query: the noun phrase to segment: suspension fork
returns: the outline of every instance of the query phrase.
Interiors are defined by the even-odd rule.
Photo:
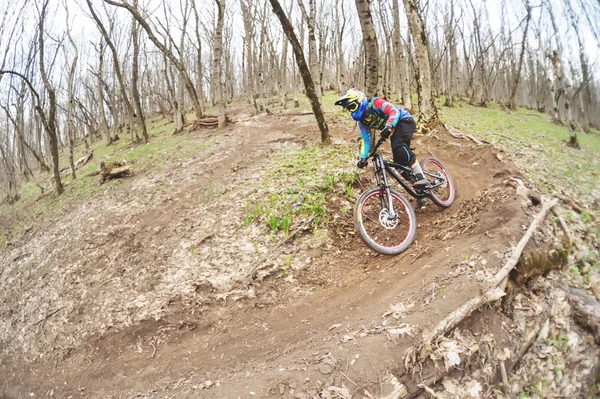
[[[386,193],[388,205],[386,205],[384,197],[380,195],[380,198],[382,209],[387,208],[389,213],[389,217],[393,219],[397,216],[395,211],[393,208],[393,203],[392,199],[391,192],[382,158],[380,154],[376,154],[378,155],[374,158],[375,174],[377,185],[383,187]],[[381,181],[380,173],[383,178],[383,185]]]

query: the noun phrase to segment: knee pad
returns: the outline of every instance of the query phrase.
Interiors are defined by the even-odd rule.
[[[403,166],[408,166],[415,162],[416,157],[412,151],[409,147],[405,145],[400,145],[402,146],[397,146],[392,149],[393,152],[394,162],[399,164]]]

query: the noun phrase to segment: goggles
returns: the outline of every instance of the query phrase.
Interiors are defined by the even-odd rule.
[[[359,107],[359,104],[355,102],[353,102],[349,104],[344,108],[348,111],[351,112],[351,113],[356,111]]]

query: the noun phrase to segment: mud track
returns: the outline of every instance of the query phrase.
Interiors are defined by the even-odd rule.
[[[458,195],[453,206],[445,211],[431,204],[417,214],[418,224],[417,240],[406,252],[396,257],[379,256],[368,249],[353,232],[352,220],[339,224],[348,234],[319,244],[307,233],[283,245],[300,261],[288,279],[272,275],[256,280],[248,272],[257,257],[271,254],[276,243],[266,241],[252,242],[239,227],[241,204],[252,192],[249,182],[262,180],[270,154],[318,138],[310,120],[237,115],[237,122],[218,138],[208,131],[190,133],[198,140],[214,140],[214,146],[187,159],[173,161],[173,174],[164,176],[147,173],[122,182],[126,189],[102,193],[93,203],[75,205],[59,220],[46,220],[0,255],[2,281],[0,339],[4,349],[0,370],[0,396],[12,399],[30,396],[107,398],[152,397],[203,398],[312,397],[328,386],[347,386],[352,393],[378,395],[384,375],[403,369],[407,349],[419,342],[422,334],[471,297],[499,267],[527,224],[526,206],[505,180],[518,173],[513,165],[499,161],[494,148],[456,139],[443,132],[413,140],[419,158],[432,154],[444,162],[453,175]],[[350,140],[343,126],[333,123],[336,141]],[[370,171],[360,181],[369,185]],[[198,260],[189,258],[191,244]],[[223,275],[220,268],[238,272]]]

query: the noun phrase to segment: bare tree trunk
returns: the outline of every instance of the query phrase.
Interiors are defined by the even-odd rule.
[[[244,42],[246,54],[247,63],[245,72],[246,84],[245,90],[248,101],[255,107],[256,112],[259,112],[258,105],[256,101],[256,92],[253,67],[255,62],[253,49],[254,45],[254,31],[253,18],[255,15],[255,6],[252,0],[240,0],[240,4],[242,12],[245,36]]]
[[[434,99],[432,95],[432,84],[428,46],[428,41],[424,22],[419,12],[417,0],[403,0],[407,14],[409,27],[414,43],[416,56],[417,84],[419,115],[419,123],[426,124],[438,120],[437,110],[434,103]]]
[[[132,20],[132,28],[133,50],[132,75],[132,93],[138,119],[140,120],[144,142],[147,144],[149,139],[144,115],[141,102],[138,84],[139,76],[138,78],[139,70],[138,64],[139,50],[139,39],[137,23],[133,17]],[[137,7],[138,1],[134,0],[134,7]]]
[[[306,10],[303,0],[298,0],[298,4],[301,10],[305,22],[308,29],[309,59],[309,64],[317,96],[320,102],[322,101],[322,89],[320,83],[320,71],[317,53],[317,48],[315,32],[315,19],[316,11],[315,0],[309,0],[309,5],[310,15]]]
[[[355,0],[357,11],[361,25],[361,29],[363,37],[363,43],[365,50],[366,57],[365,72],[365,91],[368,96],[376,96],[379,94],[377,91],[379,83],[379,49],[370,8],[370,3],[366,0]]]
[[[336,58],[337,80],[338,92],[341,93],[347,89],[347,73],[345,65],[343,46],[343,38],[346,25],[346,19],[343,5],[340,4],[340,0],[336,0],[335,12],[336,28],[335,30],[337,34],[336,41],[337,46],[336,50],[337,60]],[[340,9],[342,17],[340,24]]]
[[[213,76],[212,76],[215,98],[215,104],[218,110],[218,127],[221,128],[225,127],[226,123],[225,112],[225,107],[223,95],[222,72],[222,65],[221,61],[222,57],[222,36],[224,20],[225,6],[225,0],[215,0],[218,10],[217,23],[214,36],[213,55]]]
[[[101,130],[104,134],[106,138],[106,144],[108,145],[112,144],[112,137],[109,128],[104,107],[103,80],[103,71],[104,65],[103,61],[104,53],[104,44],[101,42],[99,46],[98,53],[98,61],[97,82],[97,103]]]
[[[66,127],[69,144],[69,161],[72,179],[77,179],[73,157],[74,147],[74,125],[73,121],[74,95],[74,80],[78,59],[78,49],[71,35],[70,28],[68,28],[68,8],[67,11],[67,35],[70,43],[75,53],[68,76],[68,92],[67,96],[68,98]]]
[[[5,106],[0,104],[0,105],[4,110],[6,114],[8,119],[14,124],[15,130],[19,140],[23,145],[31,153],[38,163],[41,171],[45,172],[49,172],[51,169],[44,161],[42,156],[32,146],[28,144],[24,137],[23,124],[16,120],[11,116],[9,108],[5,107]],[[35,125],[35,121],[32,121],[32,126]],[[35,114],[32,115],[35,116]]]
[[[590,108],[592,99],[590,87],[591,78],[585,46],[579,27],[580,22],[576,17],[571,4],[568,2],[564,2],[568,6],[572,26],[575,32],[578,43],[581,68],[582,84],[583,86],[580,93],[581,97],[582,110],[581,121],[582,128],[585,132],[589,132]],[[598,44],[600,48],[600,43],[598,43]]]
[[[90,13],[108,46],[111,51],[113,60],[113,68],[119,84],[120,92],[128,114],[129,119],[132,120],[135,118],[135,113],[133,108],[129,99],[119,61],[119,57],[115,46],[109,34],[98,16],[91,3],[91,0],[86,0]]]
[[[291,44],[294,51],[297,64],[304,82],[306,93],[309,100],[318,125],[321,132],[321,142],[327,145],[331,143],[327,122],[325,120],[321,104],[316,93],[311,73],[306,63],[301,45],[294,32],[293,27],[277,0],[269,0],[275,14],[281,22],[283,30]]]
[[[280,73],[281,73],[280,77],[279,86],[282,108],[285,109],[287,102],[288,87],[287,78],[287,68],[288,48],[289,42],[286,40],[282,40],[282,51]]]
[[[571,104],[571,96],[567,93],[564,75],[564,69],[562,63],[562,46],[558,28],[551,5],[548,5],[547,8],[555,35],[554,36],[557,48],[552,54],[551,59],[555,76],[553,86],[554,90],[553,113],[553,121],[562,124],[558,107],[560,98],[563,94],[565,99],[565,107],[567,115],[567,122],[569,130],[569,145],[575,147],[579,146],[577,139],[575,125],[573,120]]]
[[[20,199],[18,184],[15,174],[14,167],[14,163],[12,159],[8,153],[8,144],[6,151],[4,147],[4,143],[0,142],[0,152],[1,160],[0,165],[4,166],[0,170],[2,170],[4,177],[4,181],[6,189],[7,195],[7,200],[9,204],[12,204],[17,201]],[[8,135],[7,140],[8,142]]]
[[[205,110],[205,104],[204,95],[203,80],[204,78],[202,60],[202,43],[199,31],[200,20],[196,6],[195,1],[192,1],[191,3],[195,18],[195,30],[196,40],[198,44],[196,60],[196,79],[197,95],[199,102],[200,107],[202,114]]]
[[[401,38],[401,31],[399,17],[400,9],[399,4],[399,0],[393,0],[393,7],[392,11],[393,17],[393,32],[394,64],[394,78],[399,80],[393,84],[397,91],[397,97],[407,109],[412,107],[412,102],[410,96],[410,87],[407,70],[407,61],[404,55],[404,50]]]
[[[514,110],[516,109],[515,99],[521,75],[522,69],[523,60],[527,43],[527,37],[529,25],[531,18],[531,7],[528,0],[525,0],[526,12],[526,22],[524,30],[523,36],[517,69],[515,73],[514,82],[511,93],[508,105],[509,109]]]
[[[446,42],[448,47],[449,57],[448,87],[445,106],[453,107],[454,96],[456,93],[456,89],[458,85],[455,79],[458,79],[458,61],[456,41],[456,29],[454,26],[454,0],[450,0],[450,14],[447,21],[445,23],[445,28]]]
[[[47,10],[48,0],[46,0],[41,10],[40,19],[38,26],[39,60],[39,69],[45,87],[48,94],[49,108],[49,113],[47,119],[41,118],[48,136],[53,163],[53,171],[56,189],[60,196],[64,191],[60,176],[59,160],[58,139],[56,128],[56,93],[45,71],[44,54],[44,22]]]

